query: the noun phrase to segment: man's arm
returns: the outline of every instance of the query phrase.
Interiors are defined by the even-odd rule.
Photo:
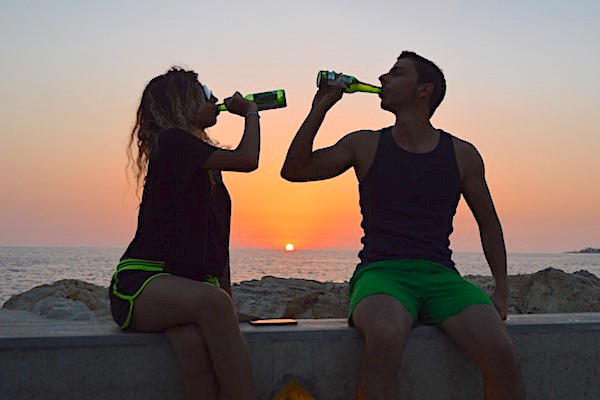
[[[341,174],[353,165],[353,153],[351,147],[351,135],[344,137],[333,146],[315,151],[313,151],[313,145],[314,139],[328,111],[341,99],[343,92],[343,87],[320,88],[314,98],[310,112],[299,129],[291,144],[281,171],[281,176],[285,179],[291,181],[306,181],[327,179]]]
[[[507,318],[508,300],[508,290],[506,251],[501,225],[497,214],[485,179],[484,164],[480,155],[474,146],[462,141],[461,162],[463,169],[462,193],[478,224],[483,251],[495,281],[495,291],[490,297],[503,320]]]

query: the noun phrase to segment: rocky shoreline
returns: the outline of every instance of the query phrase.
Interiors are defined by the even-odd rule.
[[[579,250],[573,251],[569,251],[565,253],[584,254],[600,254],[600,248],[596,248],[589,247]]]
[[[259,280],[246,281],[233,285],[232,289],[235,306],[239,312],[265,318],[345,318],[348,304],[348,283],[320,282],[302,279],[280,278],[266,276]],[[599,312],[600,312],[600,278],[584,270],[573,273],[566,273],[557,269],[549,268],[532,274],[516,275],[509,276],[509,314]],[[3,309],[24,312],[54,320],[87,321],[92,322],[112,322],[106,288],[82,281],[66,279],[50,284],[39,286],[24,293],[13,296],[3,305]],[[489,294],[493,289],[493,281],[491,276],[464,276]]]

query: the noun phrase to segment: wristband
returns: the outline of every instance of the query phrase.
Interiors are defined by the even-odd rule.
[[[256,115],[258,119],[259,117],[260,119],[260,116],[257,111],[251,111],[247,113],[246,112],[245,117],[247,117],[251,115]]]

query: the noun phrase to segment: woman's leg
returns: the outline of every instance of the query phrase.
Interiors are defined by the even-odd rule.
[[[149,283],[135,302],[133,313],[132,328],[139,331],[150,332],[162,331],[170,328],[191,324],[197,326],[205,342],[220,390],[226,399],[255,399],[255,390],[249,353],[246,343],[240,331],[236,313],[229,295],[222,290],[208,284],[177,276],[161,276],[154,279]],[[199,393],[195,396],[200,396],[205,393]]]
[[[198,326],[193,324],[166,329],[166,334],[173,349],[181,365],[183,378],[183,394],[182,398],[185,400],[198,399],[201,392],[202,398],[208,400],[219,400],[219,389],[217,381],[212,365],[205,340]]]

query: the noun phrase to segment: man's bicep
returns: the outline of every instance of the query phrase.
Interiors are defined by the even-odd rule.
[[[485,177],[483,161],[480,156],[475,150],[470,159],[465,172],[462,185],[462,193],[474,216],[478,223],[488,220],[488,218],[496,218],[496,214],[490,192]]]
[[[349,169],[353,164],[353,154],[350,145],[347,141],[341,140],[333,146],[317,150],[313,152],[309,161],[298,171],[294,175],[294,181],[307,181],[328,179],[339,175]]]

